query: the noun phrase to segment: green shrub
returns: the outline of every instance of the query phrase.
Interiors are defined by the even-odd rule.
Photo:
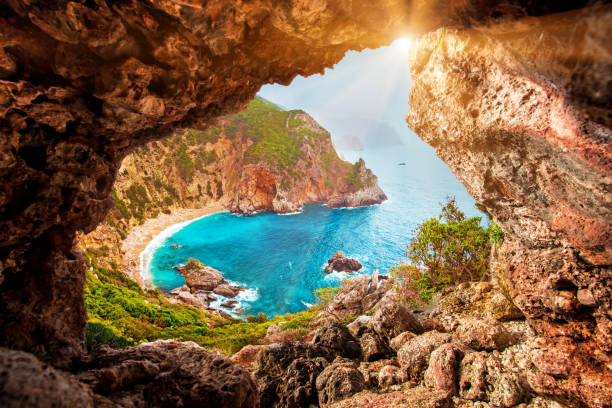
[[[417,227],[416,232],[407,249],[407,262],[391,269],[390,274],[399,279],[398,289],[401,300],[412,303],[428,303],[436,292],[447,285],[465,281],[472,281],[484,278],[489,269],[489,257],[491,249],[491,240],[489,232],[480,225],[481,217],[466,218],[464,213],[460,211],[456,205],[454,198],[448,198],[439,217],[430,219],[425,221]]]
[[[92,353],[104,345],[116,349],[124,348],[135,345],[134,343],[122,337],[118,336],[110,329],[99,323],[89,322],[86,328],[86,345],[88,353]]]

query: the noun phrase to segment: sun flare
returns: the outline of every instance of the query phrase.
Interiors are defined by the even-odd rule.
[[[413,40],[410,38],[406,37],[402,37],[397,39],[391,44],[400,52],[408,52],[411,48],[413,44]]]

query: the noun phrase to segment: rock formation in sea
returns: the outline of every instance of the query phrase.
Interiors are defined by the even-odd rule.
[[[348,258],[345,256],[343,251],[337,251],[328,261],[328,265],[324,269],[326,273],[331,273],[335,271],[355,272],[361,269],[362,265],[356,259],[352,258]]]
[[[122,405],[196,405],[204,395],[226,406],[257,406],[258,394],[289,401],[332,402],[374,380],[388,385],[408,374],[426,384],[378,397],[366,390],[345,405],[352,406],[378,401],[380,405],[400,405],[413,397],[412,406],[450,406],[448,394],[457,372],[459,396],[468,401],[487,401],[494,406],[510,406],[529,397],[531,406],[605,407],[612,405],[610,245],[611,104],[609,99],[611,6],[581,1],[402,2],[383,0],[364,2],[299,1],[210,2],[126,1],[8,1],[0,5],[0,124],[3,136],[0,140],[0,338],[2,405]],[[302,348],[291,361],[291,376],[274,383],[286,363],[268,358],[278,370],[263,371],[275,385],[258,391],[247,374],[229,361],[188,343],[143,345],[94,358],[84,356],[86,314],[83,301],[86,268],[83,256],[73,247],[77,231],[91,232],[107,215],[113,201],[111,193],[122,159],[137,147],[182,128],[212,125],[217,118],[244,108],[263,83],[288,83],[297,75],[317,74],[339,61],[347,50],[381,46],[406,33],[416,36],[441,27],[445,28],[419,42],[411,63],[414,81],[408,123],[432,146],[506,233],[504,247],[495,254],[495,283],[505,299],[511,299],[527,318],[513,329],[504,323],[464,324],[465,333],[504,329],[520,337],[534,337],[527,348],[467,352],[452,332],[404,336],[398,367],[392,363],[376,377],[344,360],[328,361],[332,349],[342,358],[353,358],[358,348],[344,349],[329,341]],[[356,343],[335,325],[327,330],[352,345]],[[326,370],[324,385],[313,378]],[[373,332],[367,338],[371,345],[380,333]]]

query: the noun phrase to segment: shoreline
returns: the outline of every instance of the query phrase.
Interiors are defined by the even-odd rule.
[[[135,280],[142,288],[154,288],[155,286],[151,281],[146,266],[150,259],[146,260],[146,251],[153,253],[166,237],[181,229],[184,226],[198,219],[217,213],[227,211],[226,206],[222,203],[210,203],[202,208],[190,209],[181,208],[173,210],[171,214],[165,214],[161,213],[158,217],[146,220],[144,224],[134,227],[125,239],[121,241],[122,261],[122,270],[127,274],[130,279]]]

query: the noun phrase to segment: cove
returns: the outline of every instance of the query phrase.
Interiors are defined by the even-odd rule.
[[[249,217],[223,213],[213,214],[190,223],[166,239],[153,254],[150,271],[153,283],[162,289],[171,290],[184,284],[184,278],[174,270],[174,266],[185,263],[191,257],[220,270],[228,281],[249,289],[239,295],[239,307],[253,315],[262,312],[269,316],[301,311],[314,302],[313,290],[323,287],[339,285],[341,281],[356,274],[338,273],[326,274],[323,270],[327,260],[338,250],[344,251],[347,256],[357,258],[364,266],[357,274],[371,274],[375,268],[384,274],[401,260],[415,227],[425,219],[439,214],[440,204],[449,195],[455,196],[459,205],[469,216],[482,215],[475,209],[473,200],[444,164],[425,155],[416,155],[406,148],[351,154],[363,156],[379,178],[379,183],[390,199],[379,205],[350,209],[332,209],[316,204],[305,206],[302,213],[285,215],[265,213]],[[210,306],[217,307],[225,299],[221,298]],[[178,244],[181,248],[172,248],[172,244]]]

